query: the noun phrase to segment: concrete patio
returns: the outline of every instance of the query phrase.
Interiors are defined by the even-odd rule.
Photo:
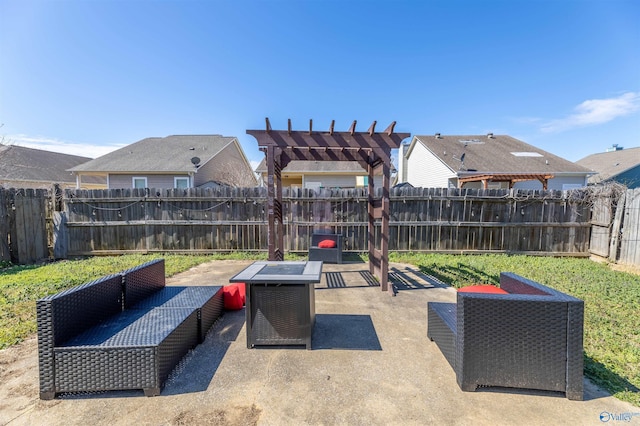
[[[111,392],[62,396],[52,401],[39,401],[38,396],[37,348],[34,339],[0,353],[0,368],[15,372],[0,384],[0,424],[21,425],[174,425],[250,425],[309,425],[474,424],[545,424],[588,425],[616,419],[606,416],[631,414],[630,424],[640,423],[640,409],[612,397],[585,380],[585,401],[568,401],[562,393],[485,388],[472,393],[462,392],[456,383],[455,374],[435,344],[426,338],[426,306],[428,301],[455,301],[455,290],[421,273],[411,265],[390,264],[390,280],[399,290],[394,298],[382,292],[369,274],[365,262],[324,266],[322,282],[316,286],[316,323],[311,350],[292,348],[269,348],[247,349],[244,322],[244,310],[228,312],[215,324],[204,343],[189,353],[172,374],[160,397],[146,398],[141,391]],[[251,261],[213,261],[168,279],[168,285],[223,285]],[[21,379],[30,386],[17,386]]]

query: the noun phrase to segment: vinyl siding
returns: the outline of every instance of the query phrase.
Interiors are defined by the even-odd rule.
[[[563,185],[575,185],[586,186],[586,180],[585,176],[558,176],[548,181],[548,190],[563,190]],[[542,183],[537,180],[531,181],[518,182],[514,184],[514,188],[521,189],[542,190]]]
[[[355,175],[312,175],[306,174],[304,178],[305,187],[308,187],[307,182],[320,182],[320,186],[326,188],[355,188],[357,179]],[[375,187],[382,187],[382,176],[374,176],[374,183]]]
[[[640,165],[617,175],[613,177],[613,181],[614,180],[625,185],[629,188],[635,188],[640,187]]]
[[[398,150],[398,162],[397,179],[398,183],[407,182],[407,161],[406,154],[408,149],[410,145],[401,144]]]
[[[213,158],[209,161],[200,167],[195,175],[195,187],[199,186],[211,181],[214,181],[232,186],[247,187],[254,187],[257,183],[254,177],[253,172],[250,166],[245,160],[236,143],[230,143]]]
[[[455,177],[454,173],[435,156],[421,143],[416,141],[415,145],[412,150],[409,157],[406,162],[406,169],[405,171],[408,182],[415,187],[450,187],[450,179]]]
[[[109,188],[116,189],[127,189],[132,188],[132,177],[147,177],[147,186],[150,188],[174,188],[174,177],[189,177],[185,174],[157,175],[133,174],[109,174]]]

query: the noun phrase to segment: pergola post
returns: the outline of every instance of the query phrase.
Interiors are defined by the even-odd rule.
[[[268,252],[268,260],[276,260],[276,230],[275,207],[275,192],[276,190],[274,174],[275,166],[275,147],[271,146],[266,148],[267,168],[267,210],[268,230],[267,234]]]
[[[284,251],[283,246],[284,242],[282,229],[283,225],[282,208],[281,149],[274,146],[269,146],[266,148],[267,166],[267,206],[268,234],[267,238],[268,244],[268,260],[277,261],[284,260]]]
[[[367,132],[356,132],[356,121],[354,121],[347,132],[335,132],[333,120],[328,132],[314,132],[311,119],[308,131],[292,131],[290,119],[286,130],[278,131],[272,129],[268,118],[266,118],[266,130],[247,130],[247,134],[253,135],[257,139],[260,149],[266,153],[268,198],[267,200],[269,260],[284,260],[284,234],[282,212],[282,171],[291,160],[322,161],[356,161],[366,169],[368,174],[368,227],[370,272],[378,278],[383,291],[389,291],[388,281],[389,203],[391,159],[391,149],[397,149],[403,140],[409,137],[410,133],[394,133],[395,121],[384,132],[375,132],[376,121],[371,125]],[[383,167],[383,182],[382,199],[375,199],[374,172],[377,167]],[[381,239],[380,250],[376,248],[375,228],[377,219],[381,221]]]
[[[388,272],[389,266],[388,253],[388,249],[390,225],[390,193],[390,156],[386,156],[382,159],[383,175],[382,203],[381,226],[381,244],[379,256],[380,258],[380,274],[381,286],[383,291],[391,290],[394,295],[393,289],[388,289]]]
[[[374,186],[374,166],[369,162],[367,166],[368,178],[368,241],[369,267],[370,273],[375,276],[379,276],[380,272],[380,265],[376,250],[375,226],[376,212],[375,187]]]

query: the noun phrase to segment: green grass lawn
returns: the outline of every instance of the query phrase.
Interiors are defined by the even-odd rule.
[[[640,335],[637,316],[640,311],[640,276],[611,270],[607,265],[593,262],[587,259],[492,255],[472,255],[406,254],[390,253],[390,261],[414,264],[422,271],[456,287],[477,283],[499,283],[499,272],[511,271],[581,299],[585,301],[584,347],[586,376],[619,398],[640,407]],[[34,334],[36,330],[35,301],[39,298],[111,273],[124,270],[155,258],[165,257],[166,276],[171,276],[201,263],[217,259],[266,259],[266,253],[249,254],[239,253],[231,255],[207,256],[159,255],[129,255],[113,257],[97,257],[80,260],[61,261],[44,265],[15,266],[0,270],[0,349],[13,345]],[[297,256],[287,256],[291,260]]]

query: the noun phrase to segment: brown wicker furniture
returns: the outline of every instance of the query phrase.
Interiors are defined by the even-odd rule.
[[[332,263],[341,264],[342,262],[343,239],[341,234],[331,234],[313,233],[311,239],[311,244],[309,250],[309,261],[321,261],[327,263]],[[335,243],[335,247],[320,247],[320,243],[327,240]]]
[[[146,396],[158,395],[165,381],[175,366],[190,349],[203,340],[207,331],[221,313],[223,304],[221,286],[165,287],[164,259],[158,259],[123,272],[99,279],[38,300],[37,310],[40,399],[52,399],[59,393],[135,389],[143,389]]]
[[[284,345],[304,345],[307,349],[311,349],[312,334],[315,323],[315,290],[314,283],[320,283],[323,263],[318,261],[260,261],[254,263],[230,279],[230,282],[245,282],[247,287],[246,300],[246,308],[247,348],[265,345],[277,346]]]
[[[569,400],[583,400],[583,301],[512,273],[500,273],[500,287],[510,294],[457,293],[457,303],[428,302],[428,338],[435,342],[455,372],[458,384],[463,391],[473,391],[479,386],[491,386],[533,389],[564,392]]]

